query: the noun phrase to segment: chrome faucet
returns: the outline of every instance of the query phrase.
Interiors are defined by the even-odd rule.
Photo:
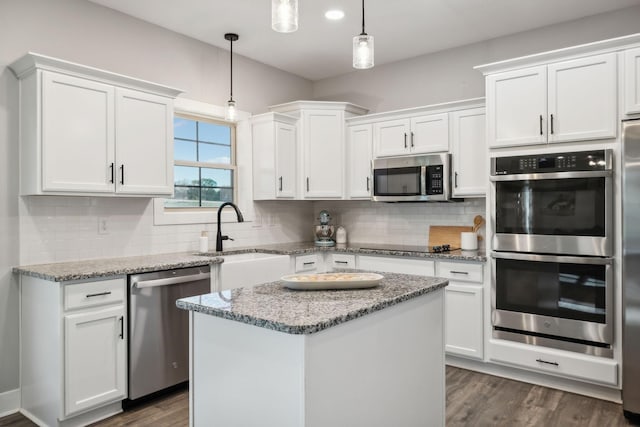
[[[221,234],[221,214],[222,210],[225,206],[229,206],[233,207],[236,212],[237,216],[237,222],[245,222],[242,214],[236,205],[231,202],[226,202],[219,206],[217,213],[217,224],[216,247],[216,251],[218,252],[223,250],[223,246],[222,241],[225,240],[233,240],[229,236]]]

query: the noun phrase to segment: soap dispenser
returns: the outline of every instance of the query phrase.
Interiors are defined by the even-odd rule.
[[[347,240],[347,234],[345,229],[343,226],[339,226],[336,231],[336,243],[339,244],[346,244]]]

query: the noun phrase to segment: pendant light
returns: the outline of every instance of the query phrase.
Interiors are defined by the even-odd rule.
[[[365,32],[365,11],[364,0],[362,0],[362,32],[353,38],[353,67],[357,69],[366,69],[374,67],[374,38]]]
[[[235,121],[236,119],[237,113],[235,105],[235,101],[233,99],[233,42],[238,40],[239,37],[238,34],[232,33],[225,33],[224,38],[230,42],[230,98],[227,102],[225,110],[225,119],[229,121]]]
[[[298,0],[272,0],[272,29],[277,32],[286,33],[295,32],[298,28]]]

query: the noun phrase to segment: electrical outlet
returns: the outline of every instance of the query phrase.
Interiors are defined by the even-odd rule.
[[[106,217],[98,217],[98,234],[100,235],[104,235],[109,234],[109,225],[108,218]]]

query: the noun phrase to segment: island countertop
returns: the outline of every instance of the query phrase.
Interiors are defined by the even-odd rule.
[[[366,315],[440,289],[448,284],[448,279],[384,272],[384,278],[377,287],[366,289],[304,291],[290,290],[278,281],[255,286],[251,288],[241,288],[180,299],[176,303],[177,307],[290,334],[311,334]]]

